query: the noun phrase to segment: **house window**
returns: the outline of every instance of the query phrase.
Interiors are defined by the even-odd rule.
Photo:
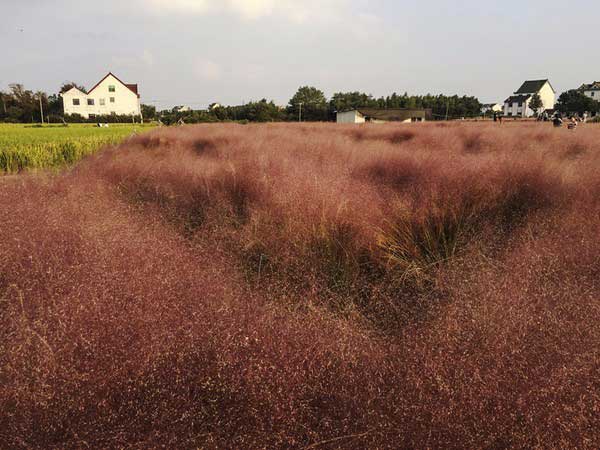
[[[115,103],[115,97],[110,97],[109,101],[111,102],[109,103]]]
[[[595,92],[592,91],[591,93],[591,97],[594,97],[595,96]]]
[[[87,102],[88,106],[94,106],[94,99],[88,99]]]
[[[115,86],[113,85],[109,85],[108,87],[108,91],[111,92],[115,92]]]
[[[519,107],[522,107],[523,105],[522,101],[521,103],[520,101],[518,104]]]
[[[101,106],[105,106],[105,99],[103,98],[99,100],[99,105]]]
[[[80,104],[80,99],[74,98],[73,101],[73,105],[75,106],[79,106]]]

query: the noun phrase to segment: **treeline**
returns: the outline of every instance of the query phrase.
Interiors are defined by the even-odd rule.
[[[569,90],[560,95],[555,106],[556,110],[564,114],[575,114],[582,115],[586,113],[596,114],[600,112],[600,103],[592,98],[588,97],[580,90]]]
[[[433,95],[429,94],[422,96],[411,96],[406,93],[399,95],[396,93],[386,97],[375,98],[368,94],[357,92],[350,93],[338,93],[334,94],[329,103],[329,109],[330,113],[362,107],[387,108],[419,108],[431,109],[435,119],[455,119],[471,117],[477,117],[481,115],[481,103],[477,98],[470,96],[459,96]]]
[[[481,104],[477,98],[469,96],[452,96],[438,95],[410,96],[406,93],[402,95],[394,93],[386,97],[375,98],[369,94],[358,92],[336,93],[329,99],[317,88],[306,86],[300,88],[290,100],[285,108],[277,106],[273,101],[262,100],[239,106],[219,106],[199,111],[180,111],[178,107],[158,113],[157,117],[165,123],[169,124],[182,121],[188,123],[229,121],[258,122],[287,121],[335,121],[337,112],[363,107],[380,108],[424,108],[431,109],[434,118],[438,120],[477,117],[481,115]],[[149,117],[149,112],[145,112],[143,117]]]
[[[0,121],[5,122],[22,123],[41,122],[41,111],[44,111],[44,118],[47,123],[48,118],[61,120],[59,119],[63,114],[63,109],[62,98],[56,94],[48,96],[46,93],[40,91],[34,92],[30,90],[26,90],[22,84],[10,84],[8,92],[0,92]]]
[[[72,82],[66,82],[59,88],[59,93],[49,95],[42,91],[34,91],[26,89],[21,83],[10,84],[7,92],[0,91],[0,122],[17,123],[41,123],[43,114],[44,122],[49,123],[76,122],[85,122],[88,120],[78,115],[64,115],[63,100],[60,94],[67,91],[73,87],[76,87],[85,92],[84,87]],[[110,121],[122,121],[122,117],[117,117]],[[128,117],[128,121],[131,121],[131,117]]]
[[[166,110],[162,111],[157,114],[155,108],[153,112],[149,107],[145,107],[143,113],[145,118],[155,117],[165,124],[169,125],[179,123],[242,122],[276,122],[287,121],[289,117],[284,108],[277,106],[274,102],[264,99],[257,102],[252,102],[238,106],[213,106],[206,110],[198,110],[180,111],[177,106],[171,110]]]
[[[337,92],[329,100],[321,90],[314,87],[304,86],[299,89],[284,108],[266,99],[237,106],[222,106],[214,104],[204,110],[188,110],[178,107],[169,110],[157,111],[154,106],[142,105],[142,115],[145,120],[159,120],[166,124],[237,121],[242,122],[315,121],[335,121],[337,112],[363,107],[392,108],[430,108],[436,120],[476,117],[480,115],[481,104],[477,98],[470,96],[457,96],[435,95],[411,96],[406,93],[402,95],[395,93],[385,97],[376,98],[369,94],[358,92]],[[0,92],[0,121],[28,123],[41,122],[43,110],[45,122],[126,122],[132,119],[128,116],[110,116],[87,119],[77,115],[63,116],[63,98],[59,95],[74,86],[85,89],[72,82],[62,84],[58,94],[49,95],[43,92],[27,90],[20,84],[10,84],[8,92]]]

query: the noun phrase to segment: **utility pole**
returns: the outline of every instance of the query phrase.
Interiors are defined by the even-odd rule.
[[[449,99],[447,102],[446,109],[446,113],[445,120],[448,121],[449,105]]]
[[[299,102],[299,122],[302,122],[302,108],[303,102]]]
[[[42,95],[40,92],[39,97],[39,102],[41,118],[41,123],[43,126],[44,122],[44,117],[42,101]]]

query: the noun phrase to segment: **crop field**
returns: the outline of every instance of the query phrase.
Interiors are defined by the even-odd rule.
[[[37,126],[17,124],[0,124],[0,172],[9,173],[19,172],[25,169],[33,169],[58,167],[75,162],[105,146],[117,144],[127,137],[144,130],[147,126],[134,125],[112,124],[107,128],[101,128],[86,124],[69,124],[69,126],[53,125]]]
[[[0,440],[5,448],[277,448],[320,449],[599,448],[600,437],[600,127],[588,124],[573,132],[543,124],[434,124],[342,126],[332,124],[206,125],[156,129],[89,156],[68,170],[35,172],[7,178],[0,188],[2,244],[0,248]]]

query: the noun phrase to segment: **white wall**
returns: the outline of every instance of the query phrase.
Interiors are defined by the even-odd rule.
[[[504,108],[503,114],[506,116],[517,117],[529,117],[533,116],[533,111],[529,108],[529,104],[530,100],[522,102],[522,106],[520,108],[518,102],[509,103],[505,103]]]
[[[87,119],[90,114],[99,115],[108,115],[112,114],[123,115],[140,115],[141,111],[140,100],[137,95],[113,76],[109,75],[97,86],[90,92],[86,94],[74,88],[63,94],[64,114],[79,114]],[[79,105],[73,105],[73,99],[79,99]],[[94,105],[88,105],[88,100],[93,100]],[[109,87],[114,86],[114,92],[110,92]]]
[[[504,115],[527,117],[531,117],[535,114],[529,107],[530,100],[524,101],[522,107],[518,107],[518,103],[504,104]],[[546,82],[538,93],[542,101],[543,107],[537,112],[540,113],[547,109],[553,109],[555,105],[555,100],[556,96],[549,82]]]
[[[345,112],[337,112],[337,123],[365,123],[365,118],[357,111],[349,111]]]
[[[584,91],[584,94],[588,97],[600,102],[600,90],[591,90],[587,91]]]
[[[64,109],[64,115],[77,113],[83,116],[84,111],[87,111],[87,94],[81,91],[76,88],[73,88],[68,91],[62,94]],[[74,105],[74,100],[79,100],[79,105]]]
[[[543,104],[542,110],[550,109],[554,109],[555,103],[555,94],[549,83],[546,83],[542,88],[539,93],[541,99]]]

